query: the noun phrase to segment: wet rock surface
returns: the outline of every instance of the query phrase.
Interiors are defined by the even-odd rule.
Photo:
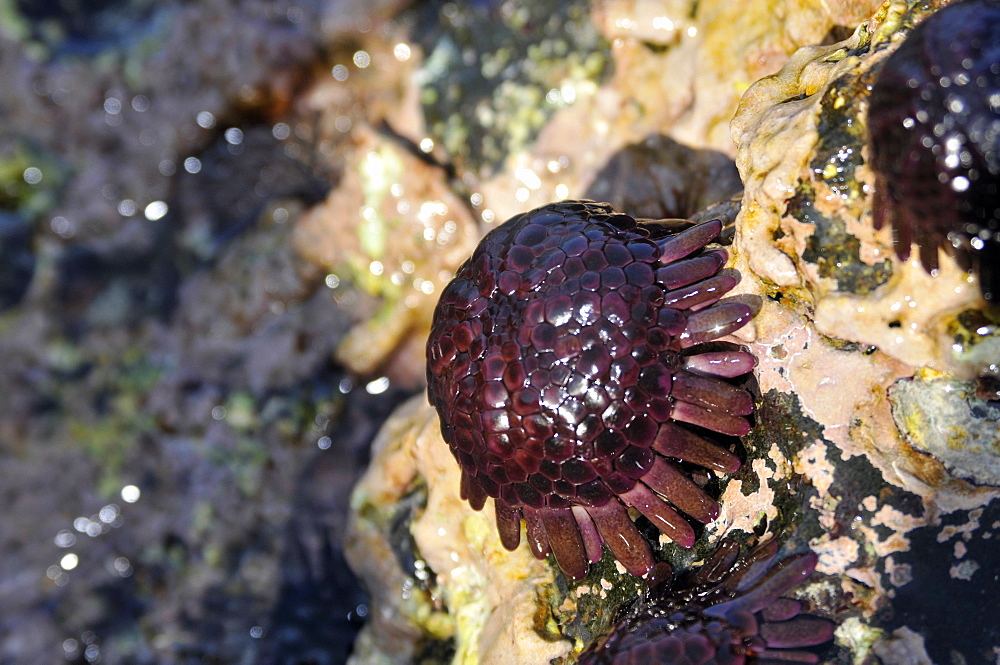
[[[1000,480],[997,464],[1000,451],[1000,404],[978,398],[975,393],[975,384],[945,376],[937,377],[930,375],[901,380],[890,388],[889,395],[897,428],[911,445],[942,462],[951,473],[982,485],[999,486]]]
[[[790,553],[807,547],[818,555],[817,571],[803,594],[812,610],[837,622],[836,646],[821,652],[827,662],[938,662],[957,652],[971,661],[988,662],[995,637],[989,629],[964,631],[961,645],[952,641],[947,619],[936,620],[920,589],[926,584],[937,594],[943,586],[973,603],[980,596],[976,584],[991,585],[998,563],[970,555],[972,542],[989,543],[995,536],[995,521],[980,520],[996,499],[995,482],[984,476],[970,483],[955,468],[955,459],[915,447],[914,431],[938,441],[955,421],[936,429],[897,414],[892,404],[918,400],[902,390],[922,371],[944,373],[963,383],[970,397],[995,370],[989,353],[994,329],[973,281],[962,268],[944,260],[937,278],[930,278],[918,264],[894,259],[888,234],[871,228],[871,174],[865,162],[864,112],[867,87],[879,64],[910,29],[937,6],[894,4],[860,11],[840,29],[785,50],[773,71],[743,95],[732,129],[736,161],[745,189],[733,244],[734,264],[744,276],[739,291],[767,298],[752,330],[738,338],[758,357],[756,426],[737,449],[746,461],[738,473],[718,479],[721,516],[703,531],[704,544],[724,534],[778,534]],[[592,108],[625,98],[651,60],[679,56],[687,48],[705,57],[706,43],[730,33],[719,27],[704,42],[666,39],[643,55],[629,48],[628,25],[637,43],[657,34],[651,17],[644,27],[632,27],[631,5],[605,3],[600,11],[622,11],[602,25],[615,25],[615,77],[597,87]],[[581,583],[567,585],[555,619],[580,647],[609,627],[577,609],[610,588],[629,590],[609,601],[622,608],[641,588],[620,586],[620,579],[600,564]],[[611,191],[623,170],[587,170],[585,154],[567,146],[569,169],[553,169],[564,184],[591,179],[590,191]],[[543,131],[532,153],[512,157],[520,166],[549,156],[562,119],[557,114]],[[969,437],[997,438],[989,412],[969,406],[959,420],[976,419]],[[691,118],[665,120],[656,106],[636,124],[660,120],[663,134],[687,137]],[[705,550],[687,553],[664,540],[657,555],[679,567],[690,566]],[[669,98],[676,80],[645,78],[642,99]],[[559,186],[543,174],[522,208]],[[501,653],[484,648],[479,655],[488,662],[505,662]],[[588,130],[597,134],[608,130],[599,114]],[[502,176],[484,184],[484,199],[493,202],[493,186]],[[643,178],[657,168],[649,161],[650,170],[637,169],[641,203]],[[688,145],[712,147],[711,131]],[[586,130],[572,142],[578,149],[590,144]],[[644,163],[623,150],[620,164]],[[693,85],[694,96],[704,91],[710,76]]]
[[[580,582],[567,583],[554,564],[502,548],[490,519],[458,500],[458,472],[422,392],[425,333],[437,296],[481,234],[510,216],[553,200],[600,195],[638,215],[690,215],[742,185],[730,254],[744,295],[764,299],[753,327],[736,339],[761,361],[750,386],[758,407],[752,432],[731,447],[744,461],[739,473],[703,479],[723,510],[686,551],[637,520],[658,558],[689,571],[724,538],[779,537],[785,554],[813,550],[819,561],[800,596],[811,612],[838,622],[833,643],[819,654],[830,663],[994,662],[1000,641],[993,626],[941,607],[982,608],[998,593],[995,401],[997,324],[968,273],[944,255],[933,279],[917,261],[895,257],[889,230],[874,230],[865,128],[866,94],[881,64],[915,25],[947,2],[789,0],[775,7],[704,1],[549,3],[151,2],[124,0],[93,7],[12,2],[0,27],[6,132],[0,135],[0,457],[0,663],[345,663],[378,663],[573,662],[646,587],[606,557]],[[562,16],[562,24],[538,23],[539,12]]]
[[[292,222],[338,183],[339,155],[322,158],[316,142],[292,136],[290,104],[322,55],[321,46],[379,21],[384,7],[373,3],[362,12],[325,5],[118,2],[101,6],[16,3],[5,9],[2,33],[5,130],[0,142],[2,191],[0,380],[7,394],[0,420],[3,532],[0,538],[0,662],[160,663],[177,662],[344,662],[362,620],[367,596],[344,563],[342,547],[349,488],[364,467],[375,428],[407,391],[379,375],[354,375],[332,360],[333,350],[353,324],[350,309],[335,302],[321,273],[307,268],[291,244]]]

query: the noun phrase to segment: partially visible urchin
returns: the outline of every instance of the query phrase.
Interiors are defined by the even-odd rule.
[[[870,165],[876,176],[873,210],[875,227],[891,223],[896,254],[904,261],[909,257],[912,243],[916,242],[922,264],[932,275],[937,271],[939,247],[951,254],[966,268],[975,267],[985,299],[1000,301],[1000,4],[993,0],[968,0],[947,5],[923,21],[882,65],[870,96],[867,120]]]
[[[601,556],[603,542],[631,574],[642,575],[654,565],[650,548],[628,516],[629,506],[644,514],[660,531],[682,546],[692,546],[696,534],[681,512],[704,524],[718,516],[718,504],[693,481],[686,469],[692,464],[722,473],[739,469],[738,457],[699,434],[699,428],[737,437],[748,432],[753,400],[748,392],[723,380],[748,373],[756,360],[743,351],[702,349],[698,346],[741,328],[753,316],[747,305],[719,300],[738,283],[734,275],[720,272],[727,257],[725,250],[704,248],[722,229],[716,220],[670,235],[661,224],[643,224],[600,203],[567,200],[519,215],[489,232],[441,295],[427,347],[429,398],[440,416],[442,433],[461,466],[461,494],[478,511],[489,496],[495,499],[496,521],[503,545],[512,550],[520,543],[520,519],[524,517],[530,548],[539,559],[551,552],[566,576],[580,579]]]
[[[584,652],[578,661],[579,665],[685,665],[693,663],[739,664],[746,663],[817,663],[818,655],[803,649],[830,641],[835,627],[832,621],[804,613],[801,601],[782,597],[811,574],[818,562],[815,553],[807,552],[777,560],[777,541],[766,542],[740,561],[740,548],[733,540],[725,540],[708,560],[694,572],[676,579],[668,563],[658,563],[651,574],[648,593],[632,607],[607,638]]]

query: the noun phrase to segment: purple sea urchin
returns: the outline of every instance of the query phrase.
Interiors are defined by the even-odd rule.
[[[782,596],[811,574],[818,559],[812,552],[794,555],[776,562],[777,543],[773,540],[760,546],[742,561],[738,561],[740,548],[734,541],[725,540],[705,564],[690,575],[675,580],[668,564],[658,563],[651,574],[647,595],[634,606],[606,640],[582,653],[578,665],[625,665],[711,663],[735,665],[746,663],[817,663],[818,656],[799,649],[825,643],[832,638],[834,623],[826,619],[802,613],[802,603]]]
[[[1000,66],[1000,4],[993,0],[971,0],[947,5],[920,24],[884,63],[872,90],[867,117],[871,169],[876,173],[874,223],[877,229],[887,222],[892,225],[896,253],[903,261],[909,257],[913,241],[918,245],[922,265],[933,275],[938,266],[938,247],[943,248],[967,268],[975,265],[986,300],[1000,300]]]
[[[489,496],[495,499],[496,521],[503,545],[512,550],[520,543],[520,519],[524,517],[530,548],[539,559],[551,552],[566,576],[580,579],[601,556],[603,542],[631,574],[642,575],[654,565],[650,548],[626,513],[633,506],[680,546],[692,546],[696,534],[678,510],[705,524],[718,516],[718,504],[694,483],[681,464],[693,464],[722,473],[738,470],[739,458],[683,423],[730,435],[745,435],[753,405],[750,394],[722,379],[749,373],[757,361],[748,353],[728,350],[700,351],[697,345],[717,339],[743,326],[753,315],[745,304],[718,301],[737,284],[736,276],[720,273],[727,252],[703,249],[721,230],[721,222],[707,222],[670,236],[654,223],[642,224],[602,203],[566,200],[519,215],[489,232],[441,295],[427,349],[429,397],[440,417],[442,434],[462,467],[461,494],[478,511]]]

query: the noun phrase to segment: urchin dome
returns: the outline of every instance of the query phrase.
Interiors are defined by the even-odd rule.
[[[756,548],[741,560],[739,545],[727,538],[698,570],[676,577],[668,564],[659,562],[650,575],[650,584],[645,598],[632,607],[607,638],[584,652],[578,660],[579,665],[690,665],[694,663],[742,665],[749,663],[818,663],[819,655],[807,649],[828,642],[834,634],[835,622],[804,612],[803,602],[783,596],[805,580],[815,569],[818,557],[810,551],[779,559],[777,542],[772,540]]]
[[[643,575],[653,565],[651,551],[628,516],[627,507],[635,507],[671,539],[686,547],[694,543],[694,530],[680,512],[704,523],[716,518],[719,506],[677,464],[690,462],[715,471],[732,472],[740,466],[736,456],[684,426],[683,422],[728,435],[745,435],[753,406],[750,394],[722,379],[750,372],[755,359],[744,351],[699,351],[697,346],[737,330],[752,317],[745,304],[718,301],[738,282],[733,275],[719,273],[726,259],[725,250],[704,248],[722,229],[715,220],[667,237],[602,203],[566,200],[519,215],[489,232],[441,295],[427,348],[429,396],[440,417],[443,436],[462,467],[461,494],[477,510],[494,497],[498,530],[505,546],[514,550],[520,542],[520,517],[524,517],[531,551],[540,558],[551,552],[566,575],[579,579],[600,556],[603,541],[632,574]]]
[[[947,4],[918,25],[882,65],[872,89],[867,115],[869,164],[875,175],[874,224],[878,229],[887,222],[892,226],[894,250],[901,260],[908,259],[914,241],[922,264],[931,275],[938,273],[938,248],[952,255],[962,267],[976,269],[984,299],[1000,305],[1000,93],[1000,4],[994,0],[967,0]]]

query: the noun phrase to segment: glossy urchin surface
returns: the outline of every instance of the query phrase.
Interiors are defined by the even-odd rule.
[[[870,96],[868,115],[870,162],[877,179],[873,218],[877,229],[887,222],[893,226],[895,251],[902,260],[908,259],[913,241],[917,244],[924,267],[933,275],[938,266],[938,247],[950,253],[965,267],[975,266],[985,298],[992,301],[1000,300],[1000,67],[1000,4],[994,0],[971,0],[946,6],[922,22],[884,63]]]
[[[578,661],[579,665],[634,665],[656,663],[660,665],[770,663],[817,663],[818,655],[801,649],[826,643],[833,636],[834,623],[826,619],[804,613],[801,601],[782,597],[811,574],[817,562],[817,556],[811,552],[793,555],[781,560],[776,560],[777,544],[775,540],[760,546],[740,562],[739,545],[726,539],[704,565],[692,573],[675,580],[668,564],[658,563],[651,574],[647,595],[634,606],[606,640],[583,653]]]
[[[750,372],[756,362],[749,353],[729,350],[703,351],[697,347],[742,327],[753,315],[745,304],[718,301],[738,282],[735,276],[719,273],[726,259],[725,250],[704,248],[720,231],[721,223],[713,220],[671,236],[655,223],[642,224],[602,203],[568,200],[519,215],[489,232],[441,295],[428,344],[429,397],[440,417],[443,435],[462,468],[461,493],[477,511],[493,496],[499,533],[506,548],[515,549],[520,541],[520,519],[524,517],[530,548],[539,559],[551,552],[566,576],[580,579],[601,556],[603,542],[631,574],[642,575],[654,565],[650,548],[630,519],[626,508],[635,507],[672,540],[686,547],[694,544],[695,532],[679,511],[704,524],[718,516],[718,504],[687,475],[688,464],[720,472],[736,471],[739,458],[683,423],[729,435],[745,435],[753,405],[750,393],[723,380]]]

